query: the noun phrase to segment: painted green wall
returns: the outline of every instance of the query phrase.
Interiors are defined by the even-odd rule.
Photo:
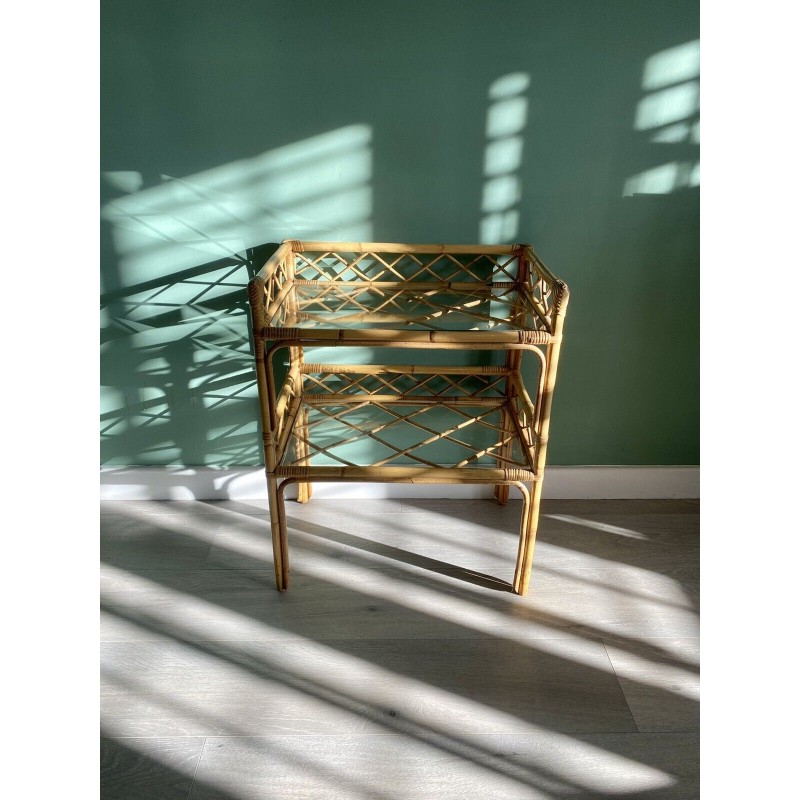
[[[246,315],[247,250],[262,245],[257,260],[282,238],[467,243],[492,234],[499,241],[530,241],[550,268],[569,283],[572,293],[552,422],[551,464],[699,464],[699,200],[697,139],[687,132],[697,120],[696,77],[686,57],[699,37],[698,4],[679,0],[491,1],[289,2],[102,0],[101,278],[101,454],[103,465],[252,465],[261,463],[255,389]],[[512,104],[502,105],[503,76],[518,86]],[[497,146],[510,136],[523,147],[515,156]]]

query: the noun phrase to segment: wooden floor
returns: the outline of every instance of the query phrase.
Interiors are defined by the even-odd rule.
[[[313,501],[307,505],[287,503],[293,584],[285,595],[275,591],[266,505],[255,502],[113,502],[101,506],[102,550],[102,797],[163,800],[337,798],[481,798],[694,798],[699,796],[699,512],[696,501],[551,501],[544,504],[529,595],[523,599],[509,592],[516,553],[519,503],[500,508],[492,501]]]

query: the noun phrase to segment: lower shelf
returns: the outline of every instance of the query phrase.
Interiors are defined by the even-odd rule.
[[[513,400],[506,398],[469,398],[457,396],[419,397],[308,394],[295,398],[282,439],[276,476],[313,479],[330,478],[383,481],[488,483],[535,480],[533,440],[526,426],[528,419]]]

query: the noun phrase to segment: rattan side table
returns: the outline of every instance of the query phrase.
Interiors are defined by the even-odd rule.
[[[281,592],[289,587],[289,562],[284,493],[294,483],[300,503],[310,500],[313,481],[491,484],[498,502],[506,503],[511,485],[517,488],[523,497],[519,546],[512,587],[518,595],[528,593],[553,397],[569,291],[565,283],[553,276],[528,244],[502,246],[332,242],[284,241],[248,285],[277,587]],[[307,349],[321,346],[419,349],[447,351],[503,351],[504,365],[326,364],[306,362]],[[537,377],[529,392],[522,378],[523,353],[534,361]],[[275,354],[288,349],[288,372],[277,387]]]

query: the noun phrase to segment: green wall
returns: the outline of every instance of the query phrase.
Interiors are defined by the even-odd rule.
[[[250,273],[282,238],[468,243],[486,239],[532,242],[549,268],[569,283],[572,292],[551,429],[550,464],[699,464],[699,211],[697,75],[698,3],[675,0],[506,1],[306,2],[102,0],[101,38],[101,457],[103,465],[253,465],[261,463],[245,286]]]

